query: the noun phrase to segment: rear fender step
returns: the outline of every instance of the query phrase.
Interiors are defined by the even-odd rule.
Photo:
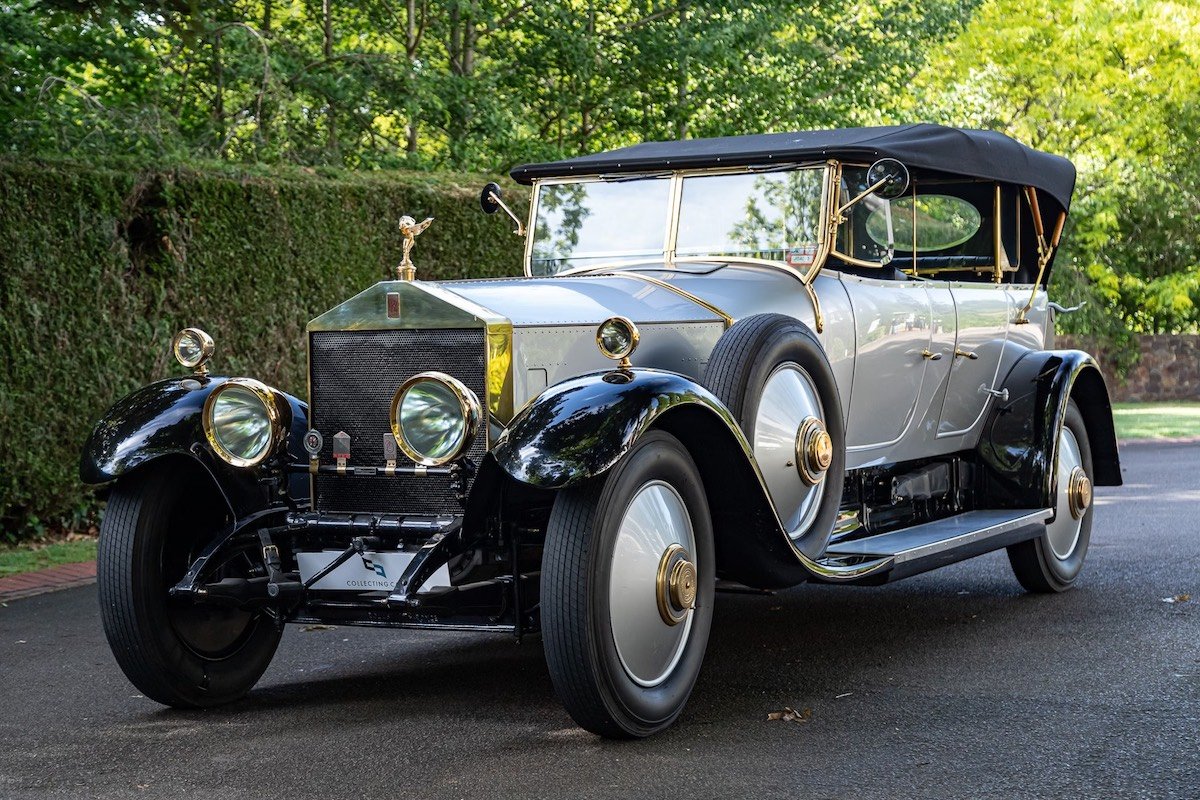
[[[891,557],[892,569],[866,577],[861,583],[879,583],[896,580],[963,560],[1043,535],[1046,521],[1053,513],[1048,509],[1011,509],[974,511],[898,530],[849,541],[843,541],[831,544],[822,560],[841,562],[851,558],[881,559]]]

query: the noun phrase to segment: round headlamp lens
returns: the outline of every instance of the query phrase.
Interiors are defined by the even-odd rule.
[[[454,459],[468,448],[477,428],[480,414],[478,401],[475,395],[458,381],[445,375],[431,376],[420,375],[415,377],[402,386],[393,403],[393,432],[404,453],[419,464],[438,465]]]
[[[216,390],[210,398],[206,412],[206,431],[215,451],[225,460],[237,466],[254,466],[269,456],[275,437],[276,418],[265,397],[265,393],[243,384],[228,383]]]
[[[195,368],[201,366],[210,359],[214,348],[214,342],[209,335],[197,328],[185,328],[177,333],[173,342],[173,352],[180,364],[188,368]]]
[[[639,339],[639,333],[633,322],[623,317],[613,317],[600,324],[597,330],[596,339],[598,348],[605,357],[615,360],[619,360],[629,357],[637,346]]]

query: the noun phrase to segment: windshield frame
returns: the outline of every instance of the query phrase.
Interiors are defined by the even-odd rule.
[[[839,163],[835,160],[758,165],[738,167],[664,171],[656,170],[640,174],[566,176],[540,179],[534,182],[531,195],[523,261],[523,272],[526,277],[552,278],[648,264],[662,264],[664,269],[673,270],[676,263],[702,260],[716,262],[753,262],[782,268],[807,283],[819,273],[827,259],[833,239],[832,228],[836,190],[833,180]],[[780,261],[716,255],[676,257],[683,183],[688,177],[785,172],[802,169],[819,169],[823,171],[821,183],[820,217],[823,222],[818,227],[817,251],[811,266],[804,270]],[[616,255],[611,260],[572,268],[548,276],[535,276],[532,272],[534,237],[542,188],[553,185],[598,182],[630,182],[664,178],[670,181],[663,255],[659,257],[633,259]]]

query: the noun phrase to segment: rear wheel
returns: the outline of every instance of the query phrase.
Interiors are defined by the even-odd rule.
[[[1021,585],[1030,592],[1048,593],[1061,592],[1071,587],[1081,571],[1090,541],[1092,522],[1092,487],[1093,465],[1086,427],[1082,416],[1074,401],[1069,401],[1058,443],[1056,508],[1054,520],[1048,524],[1045,536],[1008,547],[1008,555],[1014,572]]]
[[[228,513],[221,498],[209,488],[208,477],[191,465],[179,462],[157,465],[119,484],[111,494],[100,532],[97,569],[102,622],[113,654],[128,679],[146,696],[162,704],[179,707],[204,707],[230,702],[243,696],[266,670],[280,639],[280,632],[268,614],[170,598],[168,590],[181,579],[196,556],[228,523]],[[257,568],[253,550],[235,552],[212,570],[214,578],[249,577]]]
[[[818,339],[802,321],[778,313],[744,317],[723,335],[712,352],[705,374],[705,383],[736,417],[751,446],[776,510],[797,551],[816,559],[824,552],[840,506],[845,462],[844,428],[838,389],[830,364]]]
[[[673,436],[657,430],[645,435],[605,478],[588,486],[561,491],[555,501],[546,538],[541,585],[543,641],[550,673],[557,694],[577,724],[594,733],[611,738],[645,737],[670,725],[681,711],[698,676],[710,629],[715,577],[711,521],[700,477],[688,452]]]

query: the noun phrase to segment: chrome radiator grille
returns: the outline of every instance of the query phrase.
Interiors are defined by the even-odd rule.
[[[435,370],[451,375],[475,392],[486,410],[486,365],[484,329],[425,329],[318,332],[310,333],[310,420],[323,435],[326,443],[321,462],[328,463],[333,434],[344,430],[351,438],[351,466],[382,466],[384,462],[384,435],[390,436],[390,405],[394,392],[404,380],[420,372]],[[371,477],[318,475],[314,479],[314,507],[319,510],[350,512],[385,512],[419,514],[462,513],[447,477]],[[485,432],[481,430],[467,455],[478,466],[486,450]],[[398,465],[412,464],[400,452]]]

